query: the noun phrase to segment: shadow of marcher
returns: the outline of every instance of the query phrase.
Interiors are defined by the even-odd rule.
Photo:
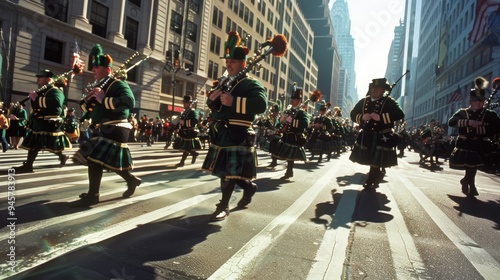
[[[384,223],[389,221],[393,219],[393,216],[387,213],[381,211],[390,211],[391,209],[386,205],[389,201],[386,195],[382,193],[379,193],[372,189],[365,189],[359,193],[357,199],[355,211],[354,211],[352,220],[356,222],[358,226],[363,226],[369,223]]]
[[[179,217],[168,220],[139,226],[135,229],[101,242],[83,248],[56,259],[23,275],[23,279],[131,279],[152,280],[157,279],[161,275],[161,279],[199,279],[191,275],[187,275],[176,269],[177,263],[171,260],[186,255],[193,251],[194,247],[207,239],[209,235],[220,231],[220,225],[209,224],[209,215],[199,215],[201,216]],[[194,262],[194,266],[199,260],[187,258],[184,262]]]
[[[326,215],[332,218],[329,220],[333,220],[333,217],[335,213],[339,202],[342,196],[342,194],[338,193],[336,193],[336,189],[332,189],[331,191],[332,199],[331,201],[327,201],[320,203],[316,204],[315,213],[315,217],[310,219],[312,220],[311,221],[317,224],[322,224],[327,228],[329,223],[331,223],[332,222],[322,217]]]
[[[491,220],[496,223],[493,229],[500,230],[500,215],[497,214],[500,213],[500,200],[494,201],[490,200],[484,201],[477,199],[473,199],[464,196],[460,196],[448,195],[449,198],[457,204],[454,208],[458,211],[458,215],[461,216],[465,214],[479,218]]]

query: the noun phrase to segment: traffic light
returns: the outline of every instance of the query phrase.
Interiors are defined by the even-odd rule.
[[[174,66],[175,68],[179,68],[180,64],[180,50],[175,50],[174,53]]]

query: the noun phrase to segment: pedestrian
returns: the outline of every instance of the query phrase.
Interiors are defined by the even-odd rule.
[[[16,150],[19,148],[19,144],[22,138],[26,136],[26,130],[28,119],[28,112],[24,109],[24,105],[18,102],[10,104],[10,113],[9,117],[10,121],[9,127],[7,131],[7,135],[10,139],[10,143],[12,148]]]
[[[382,180],[384,168],[397,165],[397,158],[396,149],[398,136],[394,134],[394,127],[395,121],[400,120],[404,118],[404,113],[396,101],[390,95],[391,86],[387,82],[385,78],[373,79],[370,84],[367,96],[359,101],[355,106],[350,113],[350,118],[360,125],[361,129],[359,133],[355,144],[350,156],[351,161],[364,165],[369,165],[370,169],[367,179],[363,185],[365,189],[377,188]]]
[[[50,151],[58,156],[60,163],[59,167],[63,167],[69,157],[63,154],[63,150],[72,148],[70,140],[62,130],[63,119],[64,115],[64,95],[58,84],[56,86],[56,76],[50,69],[43,69],[36,76],[39,89],[29,93],[29,97],[31,101],[31,105],[33,112],[30,116],[29,121],[30,123],[28,132],[20,147],[24,149],[28,150],[27,161],[21,166],[15,168],[17,173],[28,173],[33,172],[33,164],[40,150],[41,151]]]
[[[191,163],[194,164],[199,154],[196,150],[201,150],[201,142],[198,136],[198,112],[191,107],[193,102],[191,96],[187,95],[183,97],[183,103],[184,109],[181,114],[179,118],[179,123],[178,134],[174,142],[173,148],[179,150],[183,152],[180,162],[175,165],[177,167],[183,167],[189,153],[192,157]]]
[[[279,179],[286,180],[294,176],[293,171],[295,161],[305,161],[307,160],[303,146],[306,140],[306,130],[309,125],[310,117],[302,107],[303,91],[301,87],[294,87],[290,101],[290,109],[286,110],[279,120],[279,125],[282,129],[282,136],[278,141],[276,145],[272,147],[270,151],[274,162],[274,158],[276,158],[287,161],[287,168],[285,174]]]
[[[240,45],[241,39],[237,32],[231,31],[225,44],[225,64],[229,77],[238,77],[231,85],[215,83],[210,92],[207,104],[212,111],[212,120],[209,125],[209,133],[211,142],[208,153],[202,166],[203,170],[208,171],[221,179],[221,185],[222,197],[210,219],[216,221],[224,220],[229,214],[229,201],[237,183],[244,191],[242,199],[238,203],[238,207],[246,207],[250,202],[257,189],[257,185],[251,181],[256,175],[256,166],[255,133],[252,124],[258,114],[265,113],[267,106],[267,94],[265,89],[259,81],[244,74],[240,78],[237,74],[245,68],[247,64],[246,60],[249,49]],[[226,93],[222,86],[226,89],[229,85],[230,90]]]
[[[2,147],[3,152],[6,152],[10,147],[6,139],[6,132],[9,126],[9,122],[7,118],[4,114],[3,103],[2,104],[2,108],[0,108],[0,135],[1,139]]]
[[[91,111],[91,120],[94,127],[92,138],[97,139],[86,158],[88,165],[89,188],[87,193],[80,195],[80,200],[74,202],[71,206],[76,207],[85,207],[99,203],[99,191],[104,168],[111,170],[123,178],[127,184],[127,190],[122,194],[122,198],[127,198],[134,194],[136,188],[141,184],[141,179],[131,174],[133,163],[127,141],[132,126],[127,119],[135,104],[135,98],[127,83],[111,74],[112,59],[108,54],[104,55],[100,44],[95,44],[90,52],[92,63],[92,72],[96,81],[101,81],[87,95],[81,104],[85,111]],[[91,107],[94,103],[95,107]]]
[[[460,181],[462,193],[469,197],[474,197],[479,195],[475,183],[475,178],[478,168],[484,167],[484,159],[488,152],[489,143],[490,139],[494,139],[494,135],[500,133],[500,118],[497,113],[484,107],[486,91],[487,81],[484,77],[479,77],[475,79],[475,86],[470,92],[470,104],[468,108],[462,108],[455,112],[448,122],[448,125],[458,129],[458,136],[456,139],[455,146],[449,160],[449,166],[454,169],[465,170],[465,175]],[[496,78],[492,84],[500,82],[500,78]]]

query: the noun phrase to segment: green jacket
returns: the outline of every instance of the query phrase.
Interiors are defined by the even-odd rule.
[[[90,116],[93,124],[102,124],[110,121],[127,120],[130,113],[130,109],[133,109],[135,105],[135,98],[130,88],[126,82],[118,79],[115,79],[110,82],[108,86],[103,89],[105,93],[102,103],[94,102],[90,104],[81,105],[86,107],[84,111],[91,111]],[[89,108],[93,105],[96,105],[92,108]]]
[[[64,95],[62,91],[57,87],[51,85],[44,91],[39,93],[35,100],[31,102],[33,112],[30,119],[30,125],[32,130],[37,131],[52,131],[61,125],[63,120],[64,114],[63,106],[64,102]]]

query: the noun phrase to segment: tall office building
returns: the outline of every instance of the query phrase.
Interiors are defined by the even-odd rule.
[[[335,41],[337,42],[338,50],[341,60],[341,75],[339,81],[339,92],[338,105],[342,108],[344,115],[349,112],[358,100],[358,94],[355,86],[356,82],[355,67],[355,57],[354,40],[351,34],[351,21],[350,21],[348,4],[346,0],[336,0],[333,4],[330,10],[330,16],[332,21],[334,32]]]

